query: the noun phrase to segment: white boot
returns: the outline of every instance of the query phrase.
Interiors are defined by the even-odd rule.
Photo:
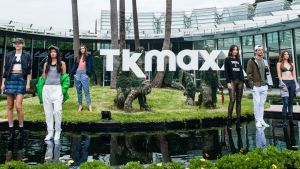
[[[54,142],[55,140],[56,142],[60,140],[60,136],[61,132],[55,132],[54,138]]]
[[[262,118],[261,123],[262,125],[266,127],[269,127],[271,125],[267,124]]]
[[[47,141],[49,141],[53,139],[53,131],[48,131],[48,133],[44,140]]]

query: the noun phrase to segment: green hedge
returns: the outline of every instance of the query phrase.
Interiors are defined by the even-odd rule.
[[[300,169],[300,151],[296,151],[288,150],[279,151],[276,147],[271,146],[266,149],[257,149],[246,154],[247,155],[239,154],[225,155],[214,163],[201,157],[196,157],[195,159],[191,160],[188,166],[184,167],[178,162],[160,163],[156,164],[152,164],[147,167],[143,165],[138,162],[130,162],[125,165],[121,165],[121,169],[254,169],[258,168],[265,169],[282,169],[286,168],[291,169]],[[51,168],[60,169],[68,169],[68,166],[62,163],[41,164],[34,166],[30,166],[25,163],[13,161],[14,162],[9,162],[4,165],[0,165],[0,169],[53,169]],[[114,168],[103,163],[98,161],[93,162],[88,162],[80,164],[80,169],[112,169]]]

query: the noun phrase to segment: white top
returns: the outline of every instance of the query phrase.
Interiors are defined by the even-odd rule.
[[[19,54],[15,54],[16,58],[15,62],[13,66],[13,69],[11,70],[16,71],[21,71],[22,70],[21,65],[21,53]]]

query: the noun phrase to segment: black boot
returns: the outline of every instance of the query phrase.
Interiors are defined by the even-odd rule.
[[[227,129],[232,130],[232,122],[231,118],[228,118],[227,125]]]
[[[17,136],[17,140],[23,140],[25,135],[24,131],[24,127],[19,127],[19,130]]]
[[[9,127],[8,139],[7,137],[8,141],[10,141],[14,140],[15,135],[15,131],[14,127]]]
[[[296,124],[293,120],[293,115],[291,114],[288,115],[289,122],[291,126],[297,126],[297,122]]]

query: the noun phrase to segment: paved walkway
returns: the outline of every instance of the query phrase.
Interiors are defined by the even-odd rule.
[[[280,112],[281,114],[282,110],[282,105],[271,105],[270,108],[266,109],[265,110],[265,111],[270,112]],[[300,106],[294,106],[293,109],[294,113],[300,113]]]

